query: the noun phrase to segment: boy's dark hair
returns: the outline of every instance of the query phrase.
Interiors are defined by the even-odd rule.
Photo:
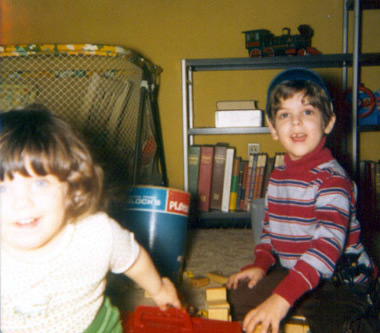
[[[304,92],[304,101],[319,109],[322,113],[324,125],[326,126],[331,118],[334,114],[331,98],[324,82],[318,74],[308,69],[302,68],[292,68],[282,72],[273,79],[268,89],[266,111],[268,118],[274,124],[275,116],[281,105],[282,100],[289,98],[300,92]]]
[[[39,105],[33,105],[20,110],[16,109],[0,114],[0,122],[2,126],[0,134],[0,180],[3,181],[6,177],[13,179],[15,173],[19,173],[25,176],[31,176],[29,170],[40,176],[55,175],[59,180],[68,184],[68,198],[66,208],[66,216],[68,220],[73,220],[79,217],[95,212],[99,204],[103,188],[103,170],[94,161],[89,150],[81,136],[67,123],[53,114],[47,109]]]

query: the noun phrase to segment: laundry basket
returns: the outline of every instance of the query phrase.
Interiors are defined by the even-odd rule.
[[[162,185],[162,169],[157,164],[157,155],[161,146],[161,138],[160,127],[155,113],[153,101],[156,79],[160,72],[160,68],[150,63],[131,50],[116,46],[85,44],[47,44],[43,45],[18,45],[0,46],[0,112],[35,103],[42,104],[77,128],[84,135],[99,161],[105,169],[106,180],[119,184],[137,184],[135,183]],[[147,93],[143,94],[144,88]]]

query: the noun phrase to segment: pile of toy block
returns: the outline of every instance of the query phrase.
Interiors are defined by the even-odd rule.
[[[227,300],[227,292],[226,287],[214,287],[206,289],[206,301],[208,317],[209,319],[227,321],[231,321],[230,306]]]

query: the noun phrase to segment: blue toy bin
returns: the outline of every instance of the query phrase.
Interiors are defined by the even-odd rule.
[[[123,223],[126,228],[135,233],[136,240],[147,250],[161,275],[169,277],[174,283],[179,282],[182,272],[189,212],[190,194],[186,192],[170,188],[154,186],[136,186],[131,187],[127,190],[126,203],[124,214]]]

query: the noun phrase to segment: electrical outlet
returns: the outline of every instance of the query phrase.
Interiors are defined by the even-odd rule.
[[[248,156],[250,156],[250,154],[259,153],[260,151],[260,144],[258,143],[248,143]]]

